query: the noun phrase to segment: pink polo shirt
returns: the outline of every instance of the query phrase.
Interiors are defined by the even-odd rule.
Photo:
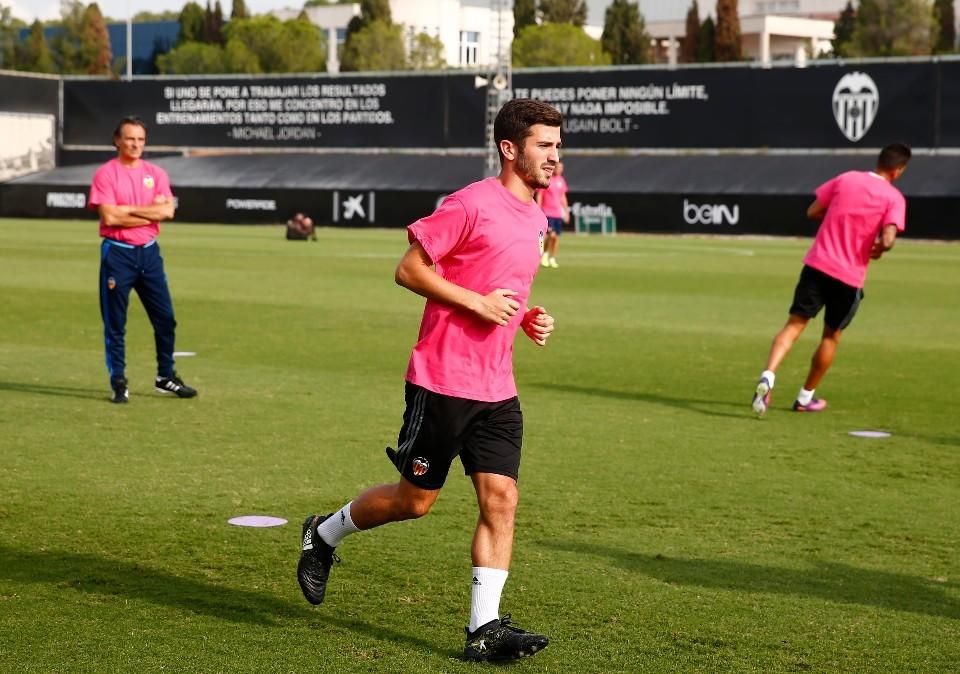
[[[522,202],[493,177],[472,184],[448,196],[434,213],[408,226],[408,239],[419,242],[444,279],[485,296],[497,288],[513,289],[521,308],[505,327],[487,322],[469,312],[427,299],[417,342],[413,349],[406,376],[407,381],[440,394],[478,401],[497,402],[517,396],[512,360],[514,339],[524,313],[533,280],[538,268],[546,227],[545,216],[535,201]]]
[[[813,243],[805,258],[804,263],[852,287],[863,288],[873,245],[884,226],[893,224],[900,233],[905,229],[905,200],[900,191],[879,175],[873,172],[851,171],[839,175],[817,188],[816,199],[828,208]]]
[[[565,215],[563,197],[568,193],[568,186],[566,181],[563,176],[553,176],[550,181],[549,187],[545,189],[541,190],[542,199],[541,208],[546,216],[552,218],[563,218]]]
[[[158,194],[169,198],[173,196],[168,176],[164,170],[156,165],[142,159],[136,167],[125,167],[118,159],[114,158],[99,167],[94,175],[87,206],[94,208],[103,205],[151,205]],[[103,237],[134,245],[143,245],[154,240],[159,232],[159,222],[154,222],[136,227],[124,227],[108,226],[101,219],[99,234]]]

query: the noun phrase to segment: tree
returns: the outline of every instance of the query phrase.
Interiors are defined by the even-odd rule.
[[[601,38],[601,44],[605,53],[609,55],[611,62],[616,65],[648,63],[650,59],[650,39],[645,30],[645,23],[639,9],[638,3],[627,0],[614,0],[605,11],[604,29]]]
[[[378,21],[388,26],[393,25],[390,7],[389,0],[360,0],[360,15],[352,18],[348,24],[344,48],[353,35],[369,25],[373,22]]]
[[[242,19],[249,18],[249,13],[244,0],[232,0],[231,20]]]
[[[59,71],[64,74],[84,74],[85,70],[81,54],[80,44],[83,26],[84,5],[78,0],[67,0],[61,4],[61,15],[60,24],[62,28],[51,41],[51,49]]]
[[[541,0],[539,2],[542,20],[545,23],[569,23],[581,28],[586,23],[587,13],[588,9],[585,0]]]
[[[851,45],[851,55],[864,57],[877,56],[881,57],[900,56],[929,55],[934,45],[935,33],[934,18],[930,0],[861,0],[858,10],[856,26]]]
[[[86,73],[92,75],[111,75],[112,54],[109,36],[105,22],[97,3],[92,3],[85,8],[83,15],[80,42],[80,61]]]
[[[537,4],[536,0],[515,0],[513,11],[514,17],[514,39],[518,36],[520,31],[524,28],[536,24],[537,12]]]
[[[699,49],[699,42],[701,27],[699,16],[699,11],[697,0],[694,0],[689,8],[686,16],[685,33],[681,47],[680,56],[680,61],[686,63],[693,63],[698,61]]]
[[[13,70],[16,66],[16,52],[19,41],[20,30],[27,26],[24,22],[12,16],[12,10],[8,7],[0,5],[0,69]]]
[[[850,56],[849,52],[856,24],[856,12],[850,0],[838,17],[835,23],[834,32],[834,38],[831,42],[834,56],[839,57]]]
[[[166,54],[159,55],[156,60],[158,69],[161,74],[213,74],[226,72],[224,61],[224,50],[221,46],[201,42],[191,41],[178,46]]]
[[[206,9],[204,15],[204,21],[202,39],[205,42],[213,44],[222,44],[225,42],[223,32],[224,24],[222,8],[220,0],[216,0],[213,10],[207,0]]]
[[[589,37],[581,28],[570,23],[543,23],[545,24],[525,27],[513,42],[512,49],[513,66],[518,67],[585,66],[594,66],[609,65],[612,59],[602,48],[600,42]]]
[[[714,56],[716,61],[738,61],[742,59],[741,35],[738,11],[738,0],[717,0],[716,9],[717,19],[714,40]]]
[[[263,72],[258,57],[247,48],[247,46],[240,41],[235,39],[228,39],[227,43],[223,49],[223,53],[224,71],[229,73],[246,74],[258,74]]]
[[[238,47],[242,44],[249,54],[256,58],[260,69],[253,72],[278,73],[305,72],[317,72],[325,70],[325,40],[320,28],[309,22],[295,19],[283,22],[271,15],[262,15],[233,21],[226,25],[225,33],[228,46],[233,45],[229,51],[233,60],[227,63],[232,69],[250,58]]]
[[[132,23],[161,22],[159,21],[174,21],[178,20],[179,14],[176,10],[169,10],[158,12],[148,11],[144,10],[136,13],[131,19]]]
[[[191,1],[184,5],[179,15],[179,22],[180,26],[179,35],[177,42],[178,45],[193,41],[202,41],[204,36],[205,18],[204,9],[196,2]]]
[[[713,62],[716,60],[715,55],[715,37],[716,31],[714,21],[709,15],[701,24],[699,40],[699,47],[697,57],[697,62]]]
[[[935,0],[934,6],[936,26],[936,35],[934,52],[939,53],[946,53],[954,51],[956,42],[956,21],[953,0]]]
[[[19,69],[32,72],[51,73],[56,72],[56,65],[44,33],[44,25],[36,19],[30,27],[30,31],[25,41],[21,44],[16,58]]]
[[[445,68],[447,64],[444,55],[445,48],[443,42],[437,37],[433,37],[426,33],[419,33],[414,38],[408,58],[408,66],[414,70],[433,70]]]
[[[343,47],[341,58],[341,71],[391,70],[406,70],[406,57],[401,26],[378,20],[371,22],[349,37]]]

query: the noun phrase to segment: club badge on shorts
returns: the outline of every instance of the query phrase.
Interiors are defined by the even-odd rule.
[[[155,185],[155,181],[152,175],[145,175],[143,178],[143,184],[146,189],[154,189]]]
[[[116,285],[116,281],[114,277],[109,277],[107,280],[107,286],[109,290],[111,290],[115,289]]]
[[[412,463],[412,471],[415,476],[423,476],[428,472],[429,468],[429,461],[422,457],[416,457]]]

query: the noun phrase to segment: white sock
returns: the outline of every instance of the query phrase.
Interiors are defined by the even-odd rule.
[[[499,607],[502,591],[508,575],[507,570],[484,567],[472,567],[471,614],[469,628],[471,633],[481,626],[491,621],[499,618]]]
[[[774,386],[776,376],[774,372],[769,370],[764,370],[761,374],[760,379],[766,378],[768,380],[771,390]]]
[[[799,393],[797,397],[797,402],[804,406],[809,404],[813,398],[814,394],[814,390],[808,390],[801,388]]]
[[[350,514],[352,501],[344,506],[338,511],[328,518],[317,527],[317,531],[321,538],[329,545],[333,547],[337,547],[344,537],[360,531],[356,526],[353,521]]]

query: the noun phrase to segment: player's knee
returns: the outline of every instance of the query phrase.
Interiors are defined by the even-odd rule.
[[[417,495],[407,495],[398,502],[397,507],[402,519],[417,519],[426,515],[430,510],[435,500],[434,498]]]
[[[486,490],[483,496],[480,505],[482,511],[486,513],[495,514],[502,517],[508,515],[512,517],[517,508],[519,500],[519,492],[515,483],[511,483],[495,488]]]

